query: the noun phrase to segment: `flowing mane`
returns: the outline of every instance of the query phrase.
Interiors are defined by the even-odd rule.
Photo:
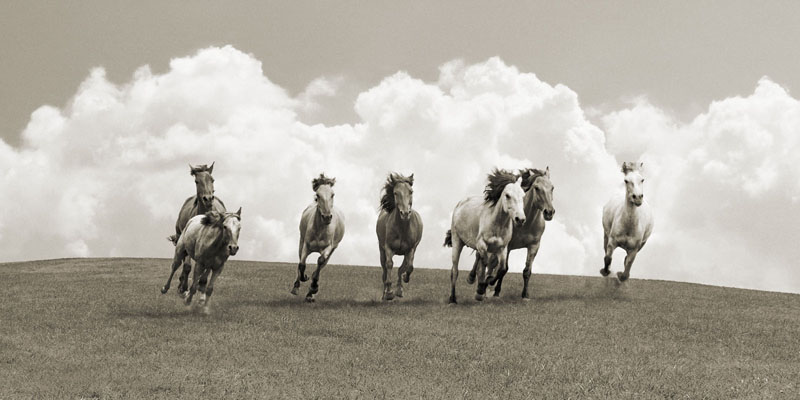
[[[212,161],[212,164],[209,166],[205,164],[202,164],[194,166],[190,165],[190,173],[191,175],[195,175],[196,173],[205,172],[212,173],[214,164]]]
[[[517,179],[517,175],[507,170],[495,168],[488,176],[488,183],[484,191],[484,199],[486,204],[490,204],[492,206],[496,205],[500,198],[506,186],[506,185],[515,183]]]
[[[327,185],[334,186],[336,179],[334,178],[329,178],[324,175],[324,173],[321,173],[319,177],[312,180],[312,189],[316,192],[319,187],[323,185]]]
[[[547,172],[533,168],[527,168],[520,171],[520,175],[522,179],[522,189],[526,192],[530,189],[537,178],[541,176],[545,176]]]
[[[414,179],[413,175],[406,177],[396,173],[390,173],[382,190],[383,194],[380,200],[380,208],[388,213],[393,211],[396,207],[394,195],[394,187],[399,183],[406,183],[410,186],[413,186]]]

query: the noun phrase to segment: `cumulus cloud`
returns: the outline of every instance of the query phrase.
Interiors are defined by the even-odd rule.
[[[600,214],[604,201],[622,188],[617,162],[641,157],[648,169],[647,196],[657,211],[656,232],[634,267],[634,276],[797,291],[800,284],[787,267],[798,252],[789,245],[793,231],[773,229],[798,218],[795,210],[800,195],[798,139],[792,128],[798,126],[798,103],[780,86],[764,78],[751,97],[720,100],[689,124],[682,124],[641,98],[632,107],[602,116],[602,129],[588,121],[574,91],[561,84],[551,85],[496,58],[470,65],[457,60],[441,65],[438,81],[426,82],[399,71],[358,95],[354,105],[356,123],[333,125],[315,123],[311,117],[336,98],[344,80],[320,77],[294,98],[263,75],[260,61],[229,46],[199,50],[195,55],[173,59],[167,72],[155,75],[146,66],[138,69],[127,84],[110,83],[101,67],[92,71],[65,107],[42,106],[32,114],[19,149],[0,141],[0,184],[11,197],[11,206],[0,209],[0,259],[13,260],[71,256],[131,256],[170,257],[173,246],[164,238],[172,232],[180,205],[195,189],[186,164],[215,162],[216,193],[230,209],[244,207],[240,259],[296,261],[299,215],[312,199],[310,180],[321,171],[336,177],[336,204],[345,214],[348,232],[331,262],[378,265],[375,231],[380,185],[389,171],[415,172],[415,207],[424,219],[425,231],[416,259],[417,267],[449,268],[450,251],[441,247],[453,207],[463,196],[480,194],[488,171],[495,166],[510,168],[550,166],[555,189],[556,219],[549,223],[533,270],[547,273],[596,274],[602,259]],[[523,251],[512,253],[511,270],[520,271],[524,260]],[[471,265],[471,253],[464,251],[462,266]]]

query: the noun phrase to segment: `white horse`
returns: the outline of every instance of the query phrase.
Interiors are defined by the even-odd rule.
[[[200,278],[212,271],[205,290],[201,297],[200,303],[205,305],[204,311],[208,313],[208,302],[213,292],[215,281],[222,272],[225,263],[229,257],[234,255],[239,251],[238,240],[240,230],[241,208],[235,213],[220,213],[216,211],[211,211],[191,218],[177,241],[172,266],[171,272],[166,283],[161,290],[162,294],[167,293],[176,270],[187,256],[195,261],[195,265],[192,283],[186,301],[187,305],[191,304],[192,298],[198,288]]]
[[[641,172],[643,163],[624,162],[622,166],[626,188],[626,193],[624,197],[612,198],[605,206],[603,210],[604,247],[605,249],[604,268],[600,270],[601,275],[608,276],[610,272],[609,267],[612,261],[612,253],[618,247],[623,248],[627,253],[624,262],[624,272],[617,272],[618,281],[624,282],[629,278],[631,267],[638,253],[646,243],[652,231],[654,223],[652,213],[649,205],[643,198],[643,178]]]
[[[323,173],[318,178],[312,179],[312,188],[315,193],[314,202],[303,211],[300,223],[299,260],[296,279],[290,293],[297,295],[301,282],[307,281],[309,277],[305,274],[306,260],[309,254],[317,251],[320,255],[317,261],[317,267],[312,276],[312,281],[305,300],[313,303],[315,295],[318,291],[318,283],[321,271],[327,264],[332,254],[338,246],[344,235],[344,217],[340,210],[333,207],[334,193],[332,188],[336,182],[335,178],[328,178]]]
[[[508,171],[495,169],[488,177],[488,183],[485,189],[483,199],[479,196],[471,196],[459,202],[454,210],[451,227],[445,237],[445,246],[452,246],[451,292],[450,303],[456,303],[456,286],[460,253],[465,245],[476,250],[481,264],[478,270],[478,283],[476,300],[483,301],[487,285],[495,284],[496,278],[493,273],[492,265],[496,265],[502,268],[506,266],[507,248],[512,236],[514,224],[520,225],[525,222],[525,213],[523,207],[523,191],[520,178]],[[496,264],[492,263],[491,255],[496,257]],[[488,277],[484,273],[489,266]]]

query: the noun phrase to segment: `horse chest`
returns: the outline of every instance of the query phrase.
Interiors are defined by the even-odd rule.
[[[405,254],[409,251],[411,247],[411,243],[406,240],[399,238],[394,239],[389,242],[390,247],[394,253],[399,254]]]
[[[331,242],[329,235],[324,234],[314,237],[307,241],[307,245],[310,251],[318,251],[325,248],[329,246]]]

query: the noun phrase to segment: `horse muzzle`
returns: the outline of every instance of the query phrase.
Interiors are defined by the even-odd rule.
[[[547,221],[551,221],[554,215],[555,211],[555,210],[550,209],[552,210],[544,210],[543,215],[544,219]]]
[[[329,225],[332,221],[332,215],[323,215],[322,217],[322,221],[325,225]]]
[[[229,245],[228,248],[229,255],[233,256],[236,255],[239,249],[239,246],[237,245]]]
[[[525,218],[516,217],[515,219],[514,217],[514,221],[517,226],[520,226],[524,224],[526,220]]]

